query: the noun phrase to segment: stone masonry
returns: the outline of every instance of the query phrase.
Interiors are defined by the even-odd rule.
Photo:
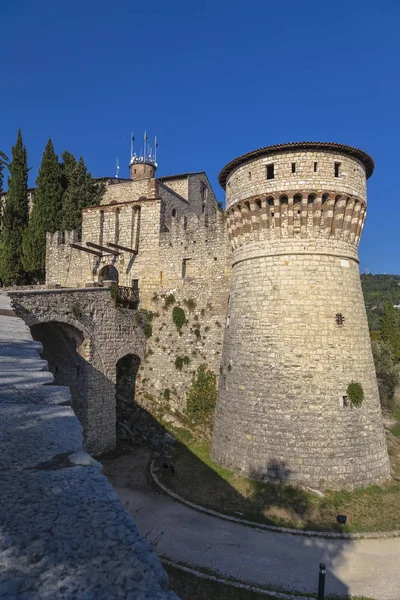
[[[376,379],[358,267],[357,249],[365,217],[366,201],[366,177],[372,175],[373,163],[369,156],[358,150],[337,144],[299,143],[261,149],[233,161],[220,173],[220,182],[227,191],[228,230],[233,252],[231,286],[212,445],[212,457],[220,464],[251,477],[331,488],[361,486],[384,481],[390,474]],[[353,380],[362,384],[365,396],[361,407],[352,407],[345,390]]]

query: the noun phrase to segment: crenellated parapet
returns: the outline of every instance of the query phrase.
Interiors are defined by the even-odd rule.
[[[271,193],[257,194],[236,203],[227,211],[227,225],[229,238],[233,250],[250,241],[286,238],[330,238],[344,240],[357,247],[362,233],[366,215],[366,202],[362,198],[338,193],[333,190],[294,190]]]

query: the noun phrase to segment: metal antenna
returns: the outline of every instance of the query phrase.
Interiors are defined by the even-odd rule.
[[[130,154],[131,160],[133,156],[134,144],[134,136],[132,131],[131,134],[131,145],[130,143],[131,149]]]
[[[143,156],[145,161],[146,161],[146,148],[147,136],[146,131],[145,129],[144,136],[144,152]]]
[[[158,144],[157,143],[157,136],[155,136],[154,141],[154,161],[156,164],[157,148]]]
[[[119,160],[117,156],[116,163],[116,178],[119,178],[119,171],[120,167],[119,164]]]

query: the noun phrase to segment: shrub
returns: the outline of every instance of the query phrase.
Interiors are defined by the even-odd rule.
[[[196,301],[192,298],[188,298],[190,299],[186,299],[183,301],[185,305],[189,310],[190,311],[194,310],[196,307]]]
[[[201,339],[201,333],[199,328],[195,328],[197,329],[194,329],[194,333],[198,341],[199,340]]]
[[[172,312],[172,319],[178,330],[181,330],[182,327],[188,323],[188,321],[186,317],[185,312],[181,307],[175,306]]]
[[[175,304],[176,300],[174,295],[172,294],[170,294],[166,296],[164,300],[164,309],[167,309],[174,304]]]
[[[395,389],[398,384],[400,379],[399,368],[395,363],[391,346],[386,342],[372,342],[372,349],[377,377],[380,400],[382,408],[391,411],[393,411],[395,407],[395,403],[394,399]]]
[[[186,366],[190,364],[191,360],[188,356],[177,356],[175,360],[175,366],[177,370],[182,371],[184,365],[186,365]]]
[[[110,289],[109,287],[111,297],[113,300],[117,300],[118,294],[118,287],[114,282],[112,285],[111,283]]]
[[[213,412],[216,404],[217,394],[216,376],[212,371],[207,368],[207,364],[203,363],[198,368],[187,397],[187,413],[195,424],[210,424]]]
[[[74,303],[71,309],[72,315],[73,315],[75,319],[80,319],[83,315],[82,309],[78,303]]]
[[[364,394],[363,389],[360,383],[352,381],[348,386],[346,392],[352,406],[359,407],[362,403],[364,399]]]
[[[165,400],[169,400],[170,398],[170,391],[167,387],[163,392],[163,396]]]
[[[138,324],[142,325],[144,334],[147,339],[152,336],[152,327],[153,313],[144,309],[141,309],[137,311],[135,318]]]

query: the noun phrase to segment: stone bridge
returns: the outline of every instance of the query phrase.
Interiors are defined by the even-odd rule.
[[[70,387],[72,398],[72,406],[83,427],[88,451],[93,454],[98,455],[114,448],[116,441],[116,385],[118,367],[125,375],[129,375],[133,396],[137,369],[145,353],[146,342],[137,310],[117,307],[108,288],[70,289],[8,291],[17,313],[30,328],[33,338],[42,343],[44,350],[42,358],[46,359],[57,385],[65,385]]]

